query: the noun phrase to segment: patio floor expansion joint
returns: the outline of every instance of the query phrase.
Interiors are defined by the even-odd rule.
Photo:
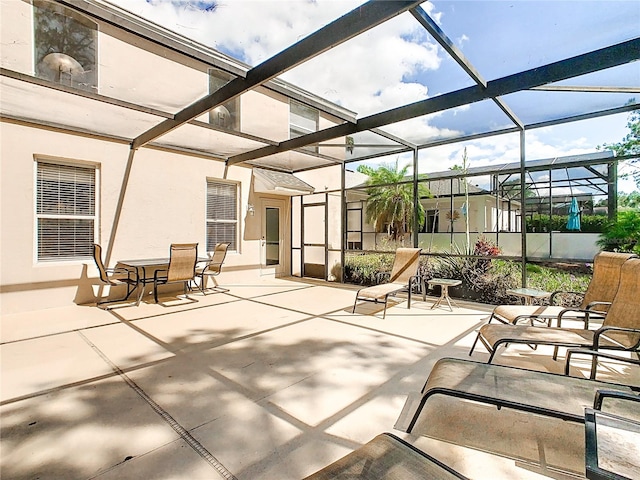
[[[136,392],[189,446],[215,469],[224,479],[231,480],[238,480],[230,471],[181,425],[166,411],[149,396],[130,378],[116,365],[92,342],[80,331],[77,331],[81,337],[113,370],[117,374],[124,380],[126,384]]]

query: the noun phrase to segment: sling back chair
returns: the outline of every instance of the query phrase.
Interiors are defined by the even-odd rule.
[[[377,303],[384,303],[383,320],[386,316],[386,311],[389,297],[394,296],[402,292],[408,292],[408,308],[410,309],[412,289],[419,283],[417,274],[419,267],[421,248],[397,248],[391,273],[387,282],[381,284],[363,288],[357,292],[352,311],[354,313],[358,301],[365,301]]]
[[[154,297],[156,304],[158,301],[158,286],[162,284],[177,283],[183,283],[184,295],[187,295],[187,291],[189,283],[194,280],[197,257],[197,243],[191,243],[189,244],[172,244],[170,248],[170,261],[167,269],[162,269],[154,271]]]
[[[325,480],[346,479],[373,480],[406,480],[421,479],[458,480],[467,478],[454,470],[405,441],[390,433],[384,433],[377,436],[366,444],[319,471],[305,478],[304,480]]]
[[[574,422],[584,423],[585,407],[597,407],[601,409],[603,392],[609,392],[608,396],[633,400],[637,402],[640,398],[640,387],[620,384],[553,373],[543,372],[514,367],[490,364],[454,358],[442,358],[435,363],[422,390],[409,395],[394,428],[407,433],[419,433],[416,429],[425,405],[432,396],[440,395],[478,402],[561,419]],[[637,418],[638,406],[624,401],[611,403],[618,413],[630,418]],[[616,357],[618,361],[626,362],[630,359]],[[567,361],[567,370],[570,355]]]
[[[593,268],[593,275],[585,293],[558,291],[553,292],[550,298],[550,305],[546,306],[504,305],[497,306],[494,310],[491,317],[503,323],[515,323],[522,318],[557,318],[564,310],[580,312],[588,319],[590,316],[603,318],[618,289],[621,268],[624,262],[630,258],[637,257],[633,254],[601,251],[594,257]],[[555,299],[563,294],[582,295],[583,299],[578,309],[566,308],[554,304]]]
[[[206,281],[207,277],[214,277],[220,274],[222,270],[222,266],[226,257],[227,251],[230,244],[228,243],[217,243],[208,261],[201,264],[196,267],[196,278],[199,278],[198,285],[203,295],[206,295],[205,291]],[[227,292],[230,290],[220,287],[217,283],[212,289],[218,292]]]
[[[640,258],[629,258],[622,266],[618,291],[605,316],[601,327],[596,330],[569,328],[563,328],[561,324],[562,317],[558,317],[558,327],[503,324],[486,324],[479,330],[479,338],[490,353],[489,364],[493,359],[499,346],[514,343],[533,345],[554,345],[553,359],[557,359],[558,347],[586,348],[597,351],[601,349],[624,350],[638,353],[640,345]],[[591,368],[595,369],[595,358]]]
[[[502,323],[510,323],[514,324],[524,320],[529,320],[532,325],[534,320],[548,322],[549,326],[553,319],[562,318],[582,319],[585,323],[585,328],[589,328],[590,319],[602,320],[606,313],[618,290],[622,265],[630,258],[637,257],[633,254],[602,251],[598,253],[594,258],[592,278],[585,293],[558,291],[553,292],[550,298],[550,305],[545,306],[527,305],[499,305],[493,311],[487,323],[490,323],[494,319]],[[578,308],[566,308],[559,305],[554,305],[555,298],[567,293],[574,295],[583,295],[583,300]],[[478,333],[469,354],[471,355],[480,337]]]
[[[135,289],[138,284],[138,281],[136,272],[125,268],[106,268],[102,259],[102,247],[98,244],[93,244],[93,255],[99,274],[100,280],[105,284],[110,286],[127,285],[126,295],[122,298],[97,302],[98,305],[115,302],[125,301]]]

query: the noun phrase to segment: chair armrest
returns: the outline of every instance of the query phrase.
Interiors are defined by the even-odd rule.
[[[636,359],[621,357],[617,355],[602,352],[594,350],[580,349],[570,349],[566,351],[565,369],[564,374],[569,376],[570,372],[570,367],[571,357],[575,354],[582,355],[586,355],[594,357],[599,357],[606,358],[623,362],[635,365],[640,365],[640,359],[636,360]],[[595,375],[594,378],[590,378],[593,380],[595,379]]]
[[[592,310],[594,307],[602,305],[610,306],[613,303],[611,302],[605,302],[599,301],[596,301],[589,303],[586,308],[588,310]],[[604,312],[596,312],[603,315],[606,313]]]
[[[106,275],[127,274],[127,283],[132,283],[138,281],[138,277],[137,270],[129,268],[121,267],[115,267],[111,268],[105,268]],[[132,274],[135,275],[132,280]]]
[[[553,292],[549,298],[549,304],[551,305],[555,305],[555,300],[558,295],[565,294],[578,295],[584,297],[585,293],[583,292],[578,292],[561,290],[557,290]]]
[[[158,269],[154,271],[154,283],[157,282],[158,279],[162,277],[159,276],[160,273],[165,273],[164,278],[168,273],[168,269]]]
[[[595,395],[594,402],[594,410],[601,410],[603,401],[606,398],[613,398],[627,400],[640,403],[640,394],[635,394],[630,392],[626,392],[613,390],[597,390]]]
[[[638,348],[640,345],[640,329],[628,328],[612,326],[603,326],[598,329],[595,333],[594,338],[593,348],[597,350],[599,346],[599,340],[601,335],[611,332],[625,332],[638,334],[638,340],[635,345],[625,350],[629,350],[631,351]]]
[[[584,328],[587,329],[589,328],[590,316],[595,313],[600,317],[600,312],[595,312],[589,309],[571,308],[564,308],[559,314],[557,318],[557,322],[558,327],[561,327],[562,317],[567,313],[571,312],[584,313],[584,318],[582,319],[584,323]]]

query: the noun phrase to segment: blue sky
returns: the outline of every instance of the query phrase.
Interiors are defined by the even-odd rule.
[[[635,37],[640,23],[640,3],[636,0],[612,1],[435,0],[421,4],[487,81]],[[282,78],[354,111],[361,117],[471,85],[472,81],[425,32],[411,14],[404,14],[284,74]],[[256,65],[361,4],[362,0],[221,0],[215,3],[203,0],[110,0],[124,8],[188,37],[229,54],[251,65]],[[627,113],[558,127],[531,130],[527,135],[527,158],[534,159],[593,152],[598,144],[619,142],[626,133]],[[502,113],[491,102],[487,102],[385,128],[413,141],[441,136],[453,131],[467,133],[510,125]],[[605,109],[625,104],[629,95],[533,92],[527,92],[504,99],[525,122],[581,112],[593,107]],[[519,160],[517,135],[486,138],[467,146],[470,165],[475,166]],[[640,61],[622,68],[595,76],[567,81],[566,84],[640,86]],[[460,161],[462,144],[439,150],[432,168],[443,170]],[[622,190],[630,191],[634,183],[622,182]]]

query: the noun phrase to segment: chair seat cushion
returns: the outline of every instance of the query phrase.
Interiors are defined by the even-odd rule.
[[[406,290],[407,286],[403,284],[395,283],[386,283],[388,284],[383,284],[365,288],[360,290],[356,296],[360,299],[384,299],[386,296],[396,292]]]

